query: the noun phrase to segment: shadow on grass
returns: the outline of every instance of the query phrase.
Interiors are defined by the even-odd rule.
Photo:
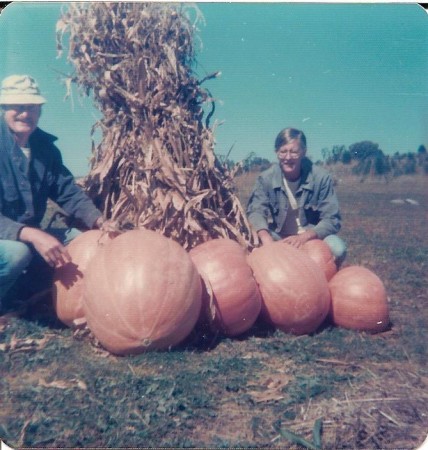
[[[178,351],[205,352],[214,350],[215,348],[225,340],[233,338],[234,341],[243,342],[247,341],[250,338],[269,338],[275,332],[275,328],[271,326],[259,318],[249,330],[237,336],[229,337],[214,329],[207,323],[198,323],[188,337],[174,349]]]
[[[12,315],[20,318],[28,322],[32,322],[42,327],[57,330],[65,329],[67,328],[57,317],[53,304],[52,292],[50,288],[49,288],[31,295],[21,291],[21,295],[14,296],[14,298],[8,297],[2,306],[2,315]]]

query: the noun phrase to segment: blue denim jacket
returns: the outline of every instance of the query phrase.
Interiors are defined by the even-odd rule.
[[[299,218],[302,226],[312,228],[317,234],[320,239],[324,239],[328,235],[337,233],[341,226],[341,219],[338,202],[333,186],[331,175],[325,169],[313,165],[309,159],[304,158],[302,162],[302,168],[301,183],[295,195],[299,208]],[[248,203],[247,212],[249,222],[256,231],[265,229],[280,233],[284,224],[288,208],[290,204],[283,183],[283,176],[279,164],[273,164],[270,168],[262,172],[258,178]]]
[[[101,214],[81,188],[75,184],[73,175],[63,164],[60,152],[54,143],[57,138],[37,128],[30,137],[30,144],[32,155],[28,175],[24,169],[26,158],[18,145],[3,118],[0,114],[0,239],[17,240],[21,229],[25,226],[39,227],[45,213],[48,199],[52,200],[72,216],[82,221],[90,229]]]

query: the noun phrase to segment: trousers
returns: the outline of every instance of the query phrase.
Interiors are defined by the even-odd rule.
[[[31,245],[18,241],[4,240],[0,240],[0,309],[5,300],[13,295],[13,288],[19,283],[20,277],[27,286],[21,286],[28,292],[36,292],[44,287],[49,285],[49,276],[54,272],[38,253],[34,249]],[[62,229],[56,228],[50,228],[47,232],[55,237],[65,245],[82,232],[75,228]]]
[[[328,245],[334,257],[335,257],[336,265],[339,266],[342,264],[346,257],[347,251],[347,245],[339,236],[335,235],[330,235],[323,239]]]

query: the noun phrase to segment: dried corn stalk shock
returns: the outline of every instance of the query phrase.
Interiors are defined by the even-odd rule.
[[[58,49],[61,53],[64,35],[69,34],[68,58],[74,65],[76,72],[71,79],[88,95],[92,93],[96,105],[103,115],[97,126],[102,128],[102,141],[93,151],[90,172],[83,184],[97,205],[108,217],[118,221],[122,228],[145,228],[159,231],[179,242],[186,249],[212,238],[228,236],[248,248],[254,244],[254,237],[233,187],[233,174],[224,167],[215,156],[213,131],[208,124],[215,105],[209,92],[201,87],[202,82],[217,75],[206,76],[201,82],[193,74],[192,67],[195,63],[194,40],[196,25],[202,18],[196,7],[174,3],[70,3],[57,24]],[[212,111],[204,118],[203,104],[212,105]]]

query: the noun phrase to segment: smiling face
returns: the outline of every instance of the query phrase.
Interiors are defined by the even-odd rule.
[[[26,145],[30,136],[37,127],[41,112],[41,105],[29,104],[23,105],[3,105],[2,107],[4,111],[4,118],[11,131],[13,132],[19,145],[24,146]]]
[[[293,139],[278,148],[276,152],[280,167],[286,179],[290,181],[294,181],[298,179],[300,175],[301,171],[301,167],[302,161],[306,153],[306,149],[301,147],[301,142],[297,139]]]

